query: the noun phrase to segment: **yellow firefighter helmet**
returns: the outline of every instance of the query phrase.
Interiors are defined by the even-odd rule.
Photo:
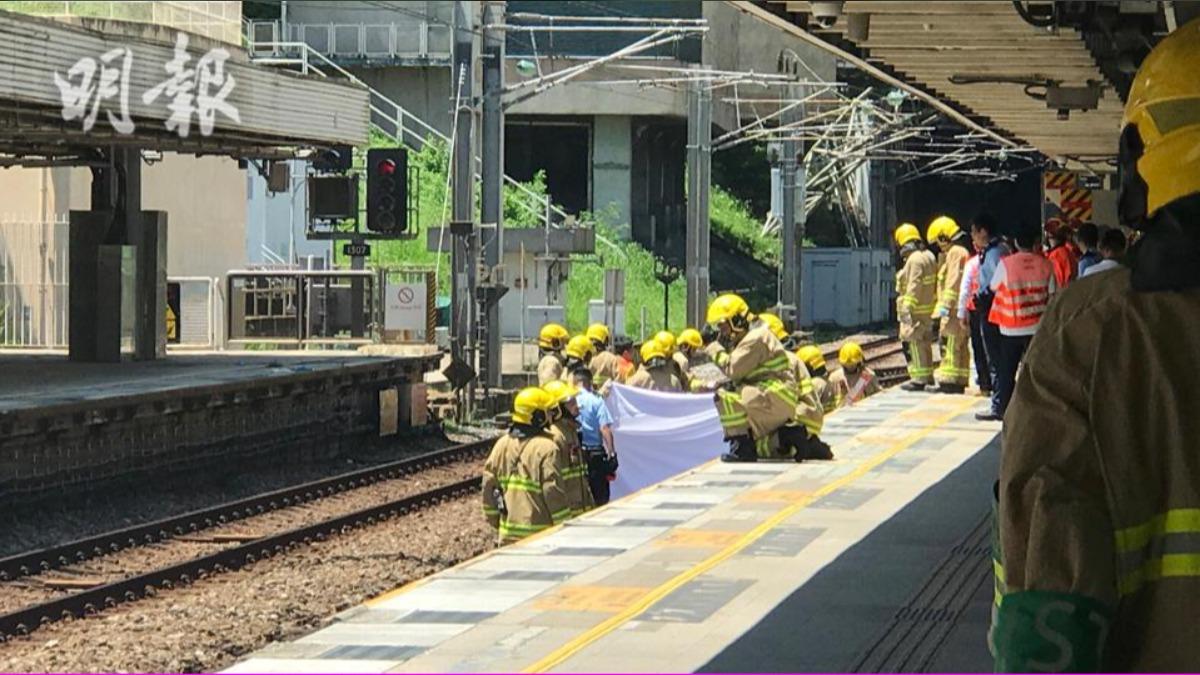
[[[563,380],[553,380],[542,385],[542,389],[552,396],[556,404],[566,403],[573,398],[579,393],[578,389],[569,383]]]
[[[706,321],[711,324],[717,324],[730,321],[739,317],[748,322],[750,313],[748,304],[738,294],[727,293],[719,296],[710,303],[706,315]]]
[[[774,313],[762,312],[757,315],[768,327],[772,334],[779,339],[783,340],[787,338],[788,334],[781,318]]]
[[[593,323],[586,329],[586,336],[597,345],[597,349],[607,348],[611,336],[609,328],[605,325],[601,323]]]
[[[666,359],[666,354],[662,345],[655,339],[650,339],[643,343],[640,349],[641,362],[648,363],[653,359],[657,358]]]
[[[545,390],[539,387],[529,387],[521,390],[514,398],[512,412],[512,422],[537,427],[544,427],[550,422],[550,413],[558,404],[557,399]]]
[[[929,244],[937,243],[940,240],[948,241],[952,239],[959,233],[960,229],[956,221],[951,217],[943,215],[934,219],[928,227],[927,232],[926,239]]]
[[[564,351],[565,356],[572,357],[585,361],[589,359],[595,352],[595,347],[591,339],[585,335],[576,335],[569,340]]]
[[[676,337],[669,331],[664,330],[659,332],[654,336],[654,340],[662,346],[665,356],[670,356],[675,352],[676,346]]]
[[[1140,154],[1130,149],[1128,161],[1136,161],[1136,173],[1145,183],[1145,216],[1152,216],[1161,207],[1183,197],[1200,192],[1200,55],[1200,19],[1195,19],[1166,36],[1143,61],[1134,78],[1128,95],[1123,117],[1122,155],[1126,155],[1127,136],[1134,128],[1140,144]]]
[[[858,343],[851,341],[847,341],[841,347],[839,351],[839,360],[844,367],[853,367],[863,363],[865,357],[862,348]]]
[[[703,339],[699,331],[693,328],[685,328],[678,336],[678,347],[687,346],[694,350],[703,348]]]
[[[797,350],[796,354],[800,360],[813,370],[826,367],[826,363],[824,355],[820,348],[814,345],[807,345]]]
[[[550,323],[542,326],[539,333],[538,344],[540,348],[553,351],[561,350],[566,344],[569,338],[569,333],[562,325],[554,323]]]
[[[921,240],[920,233],[916,226],[910,223],[902,223],[896,229],[894,233],[894,239],[898,247],[902,247],[915,240]]]

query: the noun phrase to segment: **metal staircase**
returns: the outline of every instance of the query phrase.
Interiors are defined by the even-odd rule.
[[[372,128],[397,142],[416,150],[422,149],[432,137],[448,144],[450,140],[448,136],[369,85],[327,56],[303,42],[269,40],[254,41],[255,30],[245,32],[246,48],[252,61],[261,64],[292,68],[303,74],[324,77],[339,77],[349,80],[366,89],[369,93],[370,121]],[[568,215],[553,203],[548,196],[543,197],[512,177],[505,175],[503,181],[517,189],[519,196],[517,203],[538,220],[542,227],[556,227],[555,217],[562,221]]]

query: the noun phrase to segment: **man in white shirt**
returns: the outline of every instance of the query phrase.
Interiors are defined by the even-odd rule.
[[[1120,259],[1124,256],[1127,244],[1126,236],[1119,228],[1110,228],[1103,233],[1098,247],[1103,260],[1091,266],[1083,273],[1083,277],[1091,276],[1104,271],[1121,267]]]

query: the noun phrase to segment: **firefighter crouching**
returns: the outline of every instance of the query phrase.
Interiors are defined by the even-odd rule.
[[[553,380],[562,379],[565,360],[562,353],[569,339],[569,333],[564,327],[558,324],[551,323],[543,326],[539,332],[538,342],[540,359],[537,368],[537,373],[539,386]]]
[[[830,375],[830,384],[833,394],[835,408],[850,406],[881,390],[874,372],[864,364],[865,356],[860,345],[856,342],[846,341],[839,350],[839,358],[842,368]]]
[[[675,335],[669,331],[663,330],[655,334],[654,338],[662,347],[670,367],[680,382],[682,391],[690,391],[687,359],[677,351],[677,343]]]
[[[706,390],[705,384],[700,378],[692,377],[691,372],[693,368],[712,362],[711,356],[704,348],[704,341],[700,332],[693,328],[685,328],[678,336],[676,353],[686,364],[683,369],[688,373],[689,379],[687,390],[694,393]]]
[[[558,405],[556,398],[541,388],[531,387],[520,391],[514,399],[511,425],[507,433],[498,439],[484,464],[482,483],[483,512],[490,525],[497,530],[499,544],[511,543],[565,521],[571,514],[570,502],[560,464],[559,448],[548,431],[553,412]]]
[[[542,387],[557,401],[558,406],[551,416],[550,434],[558,446],[560,455],[559,462],[572,517],[579,515],[595,506],[593,500],[587,477],[587,466],[581,442],[578,420],[579,409],[576,399],[579,390],[564,380],[556,380],[548,383]]]
[[[824,410],[817,398],[809,372],[806,366],[793,351],[794,341],[780,318],[775,314],[763,312],[757,317],[766,324],[783,345],[793,377],[797,402],[793,420],[780,431],[781,452],[786,455],[790,451],[796,461],[807,459],[832,459],[832,452],[828,445],[819,439],[819,435],[823,427]]]
[[[715,398],[720,422],[731,450],[720,458],[728,462],[754,462],[759,456],[769,457],[778,452],[776,432],[793,418],[798,401],[793,374],[783,345],[764,322],[756,319],[743,299],[736,294],[724,294],[716,298],[708,307],[706,320],[717,327],[720,342],[728,353],[728,358],[723,368],[730,381],[725,388],[716,392]]]
[[[805,364],[808,369],[813,388],[814,394],[821,406],[824,413],[828,414],[836,410],[837,406],[832,388],[829,383],[825,357],[820,348],[814,345],[807,345],[797,350],[796,355]]]

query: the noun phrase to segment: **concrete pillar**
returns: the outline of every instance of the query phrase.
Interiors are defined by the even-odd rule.
[[[112,222],[113,214],[108,211],[71,211],[69,219],[69,345],[68,352],[70,361],[85,362],[116,362],[120,360],[121,316],[121,247],[103,244],[108,224]]]
[[[631,218],[630,207],[632,196],[632,125],[630,116],[618,115],[596,115],[593,124],[592,179],[592,211],[612,220],[623,239],[631,238],[630,226]]]
[[[167,257],[167,213],[162,211],[143,211],[131,214],[126,226],[129,242],[135,249],[136,269],[134,299],[135,306],[134,321],[134,358],[138,360],[151,360],[166,357]]]
[[[504,292],[493,275],[496,269],[501,263],[504,233],[502,192],[504,169],[504,112],[501,99],[504,85],[504,67],[505,41],[504,33],[496,29],[485,30],[483,50],[483,89],[481,131],[481,190],[482,252],[485,277],[480,292],[483,305],[481,323],[485,338],[480,357],[480,369],[485,389],[501,387],[502,347],[500,331],[499,296]],[[489,2],[484,5],[483,25],[497,25],[505,23],[505,5],[501,2]]]
[[[712,93],[703,85],[694,85],[689,92],[687,163],[686,234],[685,268],[687,295],[686,300],[686,320],[691,327],[704,325],[708,301],[710,252],[710,221],[709,202],[711,167],[711,125]]]

